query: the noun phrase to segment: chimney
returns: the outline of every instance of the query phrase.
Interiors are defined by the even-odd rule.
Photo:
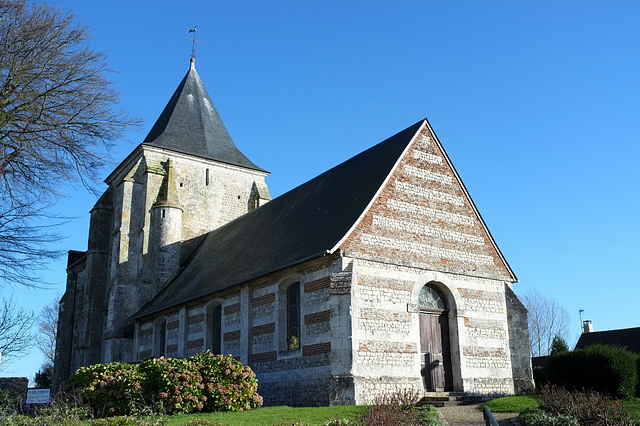
[[[587,320],[583,321],[583,333],[589,333],[593,332],[593,328],[592,321],[590,320]]]

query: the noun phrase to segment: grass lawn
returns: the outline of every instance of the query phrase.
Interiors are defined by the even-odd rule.
[[[622,403],[625,407],[634,413],[636,418],[640,420],[640,398],[631,398],[624,400]]]
[[[486,403],[485,405],[489,406],[492,412],[505,413],[505,412],[514,413],[520,413],[529,408],[535,408],[539,406],[539,402],[537,397],[533,395],[523,395],[521,396],[508,396],[494,399]]]
[[[286,406],[266,407],[240,412],[221,412],[201,414],[182,415],[166,416],[170,426],[179,426],[190,420],[201,418],[231,426],[240,425],[266,425],[270,426],[280,424],[290,424],[297,422],[307,425],[322,425],[328,420],[337,418],[342,419],[354,419],[366,409],[366,406],[359,406],[349,405],[347,406],[315,407],[300,407],[294,408]]]

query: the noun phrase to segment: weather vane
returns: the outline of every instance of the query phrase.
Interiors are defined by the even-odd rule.
[[[195,54],[195,43],[203,44],[203,43],[196,40],[196,34],[197,28],[195,25],[194,28],[190,30],[189,29],[189,33],[193,33],[193,38],[186,37],[187,39],[192,40],[192,56],[191,54],[192,59],[195,59],[196,55]]]

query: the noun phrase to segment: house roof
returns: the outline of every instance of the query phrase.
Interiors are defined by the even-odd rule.
[[[594,344],[601,344],[622,346],[633,352],[640,354],[640,327],[634,327],[636,328],[631,328],[594,332],[582,333],[574,349],[583,349]]]
[[[154,146],[238,166],[260,171],[265,171],[257,166],[241,153],[234,143],[216,110],[210,97],[195,68],[195,61],[192,57],[190,68],[156,122],[145,139],[143,145]]]
[[[183,264],[180,271],[157,296],[131,318],[139,318],[210,294],[329,253],[351,229],[366,209],[426,119],[421,121],[253,211],[209,233],[198,247]]]

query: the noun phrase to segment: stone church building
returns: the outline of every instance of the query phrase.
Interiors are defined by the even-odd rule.
[[[191,61],[190,68],[145,140],[106,178],[108,188],[92,209],[87,252],[69,251],[67,288],[61,302],[54,378],[56,387],[80,366],[115,361],[139,361],[153,356],[182,357],[205,351],[232,355],[255,370],[266,404],[363,404],[379,393],[410,387],[420,392],[453,391],[474,395],[512,394],[532,389],[526,311],[511,289],[516,278],[493,239],[460,178],[427,120],[422,120],[272,201],[264,178],[269,174],[242,154],[231,139]]]

